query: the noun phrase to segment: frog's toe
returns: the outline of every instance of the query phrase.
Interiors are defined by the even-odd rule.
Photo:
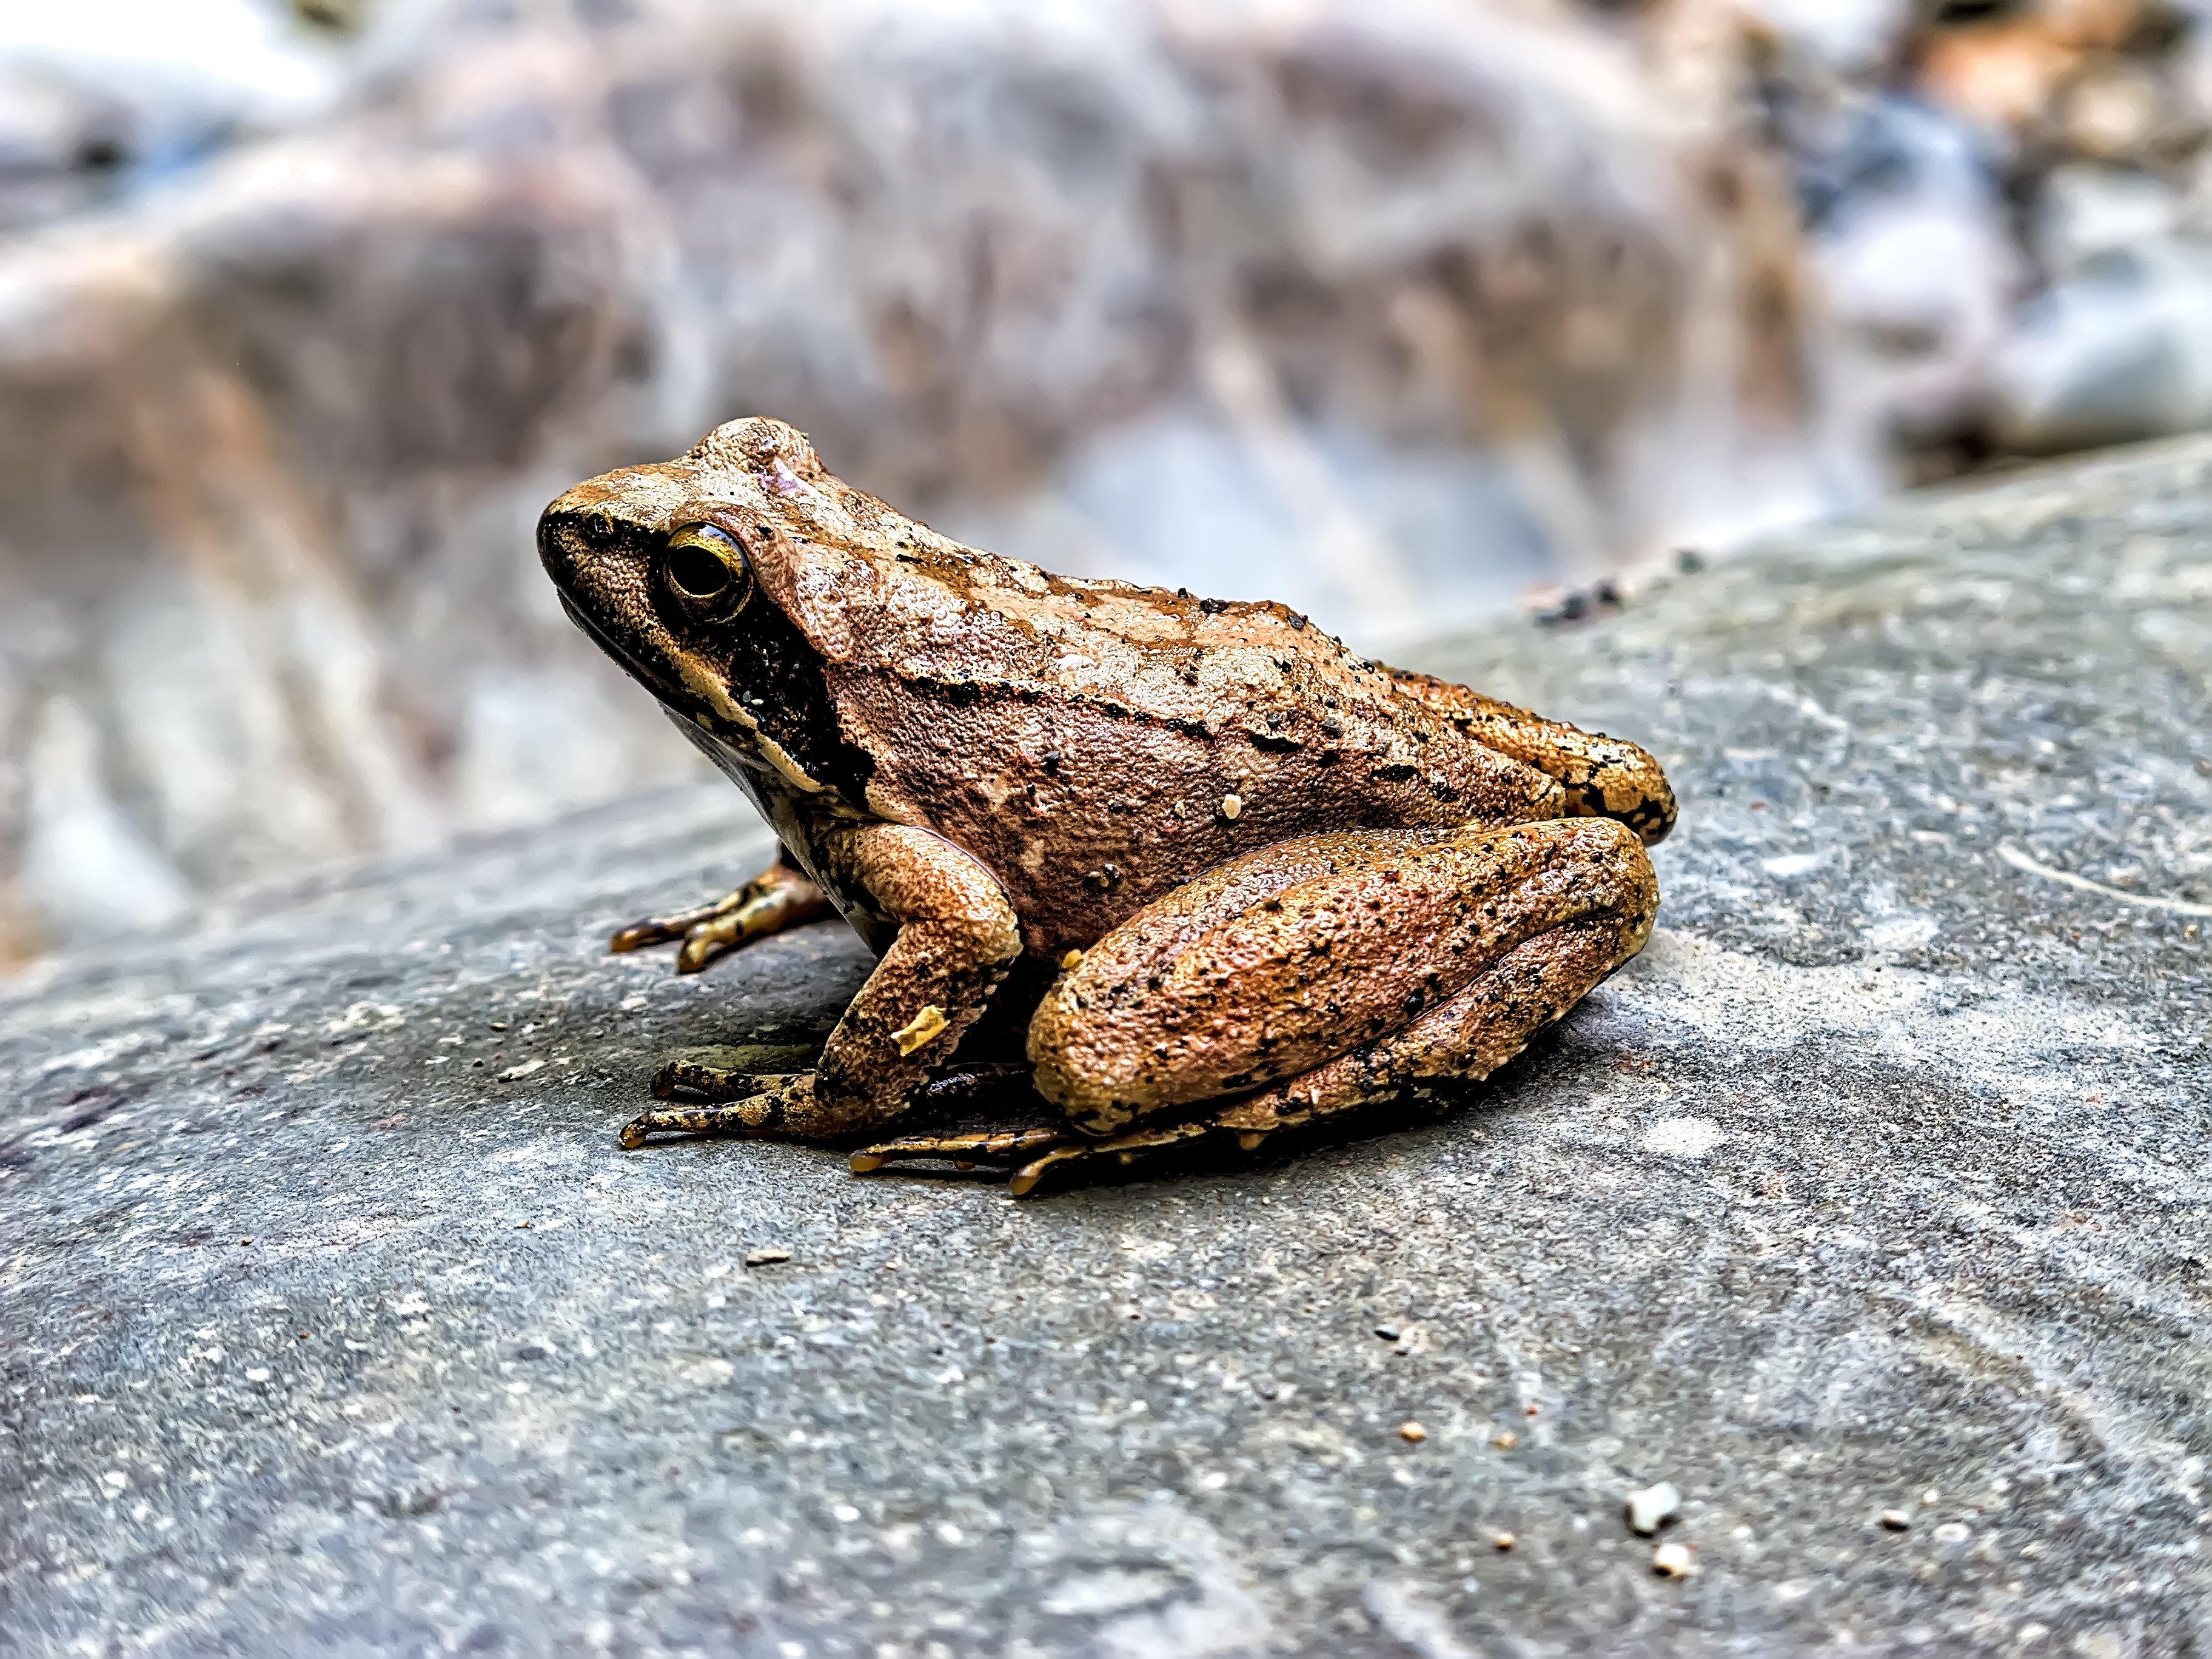
[[[669,1061],[656,1073],[650,1085],[654,1098],[664,1100],[685,1097],[710,1103],[743,1101],[790,1082],[789,1076],[726,1070],[695,1059],[679,1058]]]
[[[1112,1173],[1127,1168],[1150,1152],[1208,1136],[1217,1127],[1205,1120],[1155,1126],[1106,1139],[1090,1139],[1071,1137],[1014,1171],[1008,1182],[1012,1196],[1027,1197],[1048,1178]]]
[[[653,1081],[655,1097],[679,1103],[647,1111],[622,1127],[618,1144],[633,1150],[655,1133],[757,1137],[805,1133],[812,1093],[813,1073],[775,1075],[729,1073],[691,1060],[677,1060],[664,1067]]]
[[[851,1154],[850,1165],[856,1173],[868,1174],[892,1163],[951,1163],[962,1172],[979,1164],[1002,1166],[1023,1163],[1074,1139],[1064,1127],[1044,1127],[1020,1130],[908,1136],[872,1145]]]
[[[617,931],[609,941],[613,952],[625,953],[655,945],[681,941],[675,964],[678,973],[697,973],[714,961],[759,938],[783,931],[830,914],[828,897],[803,872],[781,860],[771,869],[708,904],[671,915],[645,918]]]
[[[850,1164],[856,1173],[870,1174],[889,1164],[949,1164],[962,1174],[979,1164],[1010,1170],[1007,1186],[1012,1197],[1027,1196],[1048,1177],[1118,1172],[1149,1152],[1206,1137],[1219,1127],[1208,1121],[1156,1126],[1109,1139],[1091,1139],[1059,1125],[1019,1130],[908,1136],[870,1146],[851,1154]],[[910,1171],[918,1175],[943,1173],[925,1168]]]
[[[616,953],[628,953],[659,944],[687,939],[691,933],[731,915],[744,900],[747,890],[740,888],[710,903],[670,915],[646,917],[617,930],[609,939],[610,950]]]

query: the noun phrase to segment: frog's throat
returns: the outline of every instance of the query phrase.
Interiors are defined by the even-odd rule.
[[[729,726],[744,734],[743,741],[733,744],[715,732],[704,715],[678,714],[678,718],[689,720],[739,763],[765,764],[792,787],[808,794],[835,793],[832,787],[810,776],[793,757],[762,728],[758,719],[732,696],[720,678],[706,668],[689,652],[678,650],[670,653],[687,691]]]

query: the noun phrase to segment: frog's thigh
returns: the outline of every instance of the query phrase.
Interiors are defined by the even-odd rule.
[[[1053,988],[1031,1024],[1029,1045],[1039,1088],[1090,1133],[1113,1133],[1139,1115],[1273,1085],[1380,1041],[1454,1000],[1517,948],[1553,930],[1587,922],[1619,963],[1640,949],[1656,909],[1656,883],[1637,835],[1612,819],[1576,818],[1478,831],[1421,844],[1394,831],[1327,838],[1338,851],[1317,876],[1301,842],[1285,846],[1304,878],[1193,929],[1172,893],[1109,935]]]
[[[1013,1161],[1034,1147],[1038,1154],[1015,1172],[1010,1184],[1014,1196],[1024,1196],[1048,1178],[1059,1180],[1091,1167],[1124,1166],[1187,1142],[1234,1138],[1243,1152],[1257,1150],[1270,1134],[1420,1091],[1425,1083],[1486,1078],[1633,954],[1644,935],[1608,916],[1568,922],[1517,945],[1455,996],[1385,1037],[1216,1111],[1183,1121],[1142,1124],[1127,1133],[1101,1140],[1034,1132],[1001,1150],[917,1139],[892,1143],[854,1159],[855,1170],[870,1170],[898,1158],[963,1157],[982,1161]]]
[[[1224,1110],[1212,1120],[1214,1126],[1249,1135],[1291,1127],[1386,1098],[1425,1082],[1486,1078],[1519,1054],[1537,1033],[1562,1017],[1640,948],[1644,933],[1621,928],[1613,918],[1589,918],[1561,925],[1516,946],[1457,995],[1378,1042],[1358,1048]]]

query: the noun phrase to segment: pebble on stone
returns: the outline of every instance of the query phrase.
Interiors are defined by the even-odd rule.
[[[1426,1438],[1427,1432],[1423,1425],[1417,1421],[1408,1420],[1400,1425],[1399,1431],[1401,1437],[1410,1443],[1419,1443]]]
[[[1911,1524],[1911,1517],[1905,1510],[1894,1508],[1883,1510],[1878,1517],[1879,1524],[1886,1529],[1896,1532],[1908,1531]]]
[[[1377,1338],[1386,1341],[1395,1341],[1399,1339],[1400,1332],[1398,1326],[1386,1322],[1374,1326],[1372,1334]]]
[[[757,1267],[789,1261],[792,1258],[787,1251],[774,1248],[764,1248],[750,1252],[744,1259],[744,1265],[748,1267]]]
[[[1654,1571],[1660,1576],[1679,1579],[1686,1578],[1697,1570],[1689,1547],[1678,1540],[1659,1545],[1655,1550],[1651,1563]]]
[[[1651,1536],[1678,1513],[1682,1498],[1677,1487],[1671,1483],[1662,1482],[1628,1494],[1625,1505],[1631,1528],[1640,1535]]]
[[[1510,1552],[1514,1548],[1517,1540],[1515,1534],[1509,1531],[1501,1531],[1494,1534],[1491,1541],[1493,1548],[1500,1553]]]
[[[1513,1431],[1506,1430],[1498,1432],[1492,1437],[1492,1444],[1499,1450],[1510,1450],[1518,1443],[1518,1437]]]

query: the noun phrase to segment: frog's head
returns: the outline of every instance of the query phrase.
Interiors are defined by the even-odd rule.
[[[823,676],[823,649],[793,618],[795,592],[825,553],[824,517],[842,511],[832,495],[844,488],[826,473],[805,435],[774,419],[750,418],[724,424],[675,461],[617,470],[575,485],[545,508],[536,532],[542,562],[572,620],[683,722],[812,787],[846,787],[859,760],[839,738]]]

